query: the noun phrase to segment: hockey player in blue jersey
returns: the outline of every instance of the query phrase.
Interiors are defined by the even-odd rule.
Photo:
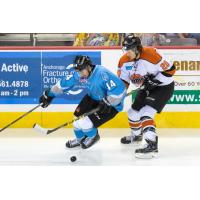
[[[72,148],[80,146],[84,149],[88,148],[95,144],[100,138],[98,131],[98,127],[110,120],[116,116],[118,112],[122,111],[124,99],[126,95],[126,89],[124,83],[114,74],[102,66],[98,65],[93,65],[89,57],[79,55],[81,56],[76,56],[74,63],[74,71],[73,75],[71,75],[60,81],[49,90],[45,91],[41,97],[39,102],[42,103],[42,107],[46,107],[50,104],[54,97],[61,93],[65,90],[70,90],[78,84],[85,84],[88,92],[83,98],[77,107],[74,113],[75,116],[78,117],[98,107],[99,107],[99,111],[84,118],[78,120],[73,123],[74,132],[76,137],[74,140],[67,141],[66,146],[68,148]]]

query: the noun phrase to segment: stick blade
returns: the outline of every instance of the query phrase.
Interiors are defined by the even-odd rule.
[[[47,130],[43,128],[39,125],[38,124],[34,124],[33,127],[34,130],[42,134],[48,135],[47,134]]]

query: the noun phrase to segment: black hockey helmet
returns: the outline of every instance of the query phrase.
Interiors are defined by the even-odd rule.
[[[84,69],[89,65],[89,66],[93,66],[91,59],[87,56],[79,55],[78,54],[75,58],[74,62],[74,66],[75,70],[80,71]]]
[[[131,34],[127,35],[124,39],[123,44],[122,42],[123,50],[127,51],[128,50],[133,50],[136,54],[141,53],[142,49],[142,46],[141,41],[139,37],[135,37],[134,34]]]

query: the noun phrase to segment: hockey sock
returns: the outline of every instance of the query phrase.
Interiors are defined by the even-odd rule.
[[[131,132],[136,136],[137,136],[141,134],[141,130],[142,124],[140,120],[138,121],[134,121],[129,118],[129,125],[131,129]]]
[[[85,129],[83,130],[84,134],[85,135],[89,137],[94,137],[97,133],[97,128],[93,128],[91,129]]]
[[[144,115],[141,119],[142,125],[142,131],[145,139],[152,141],[156,141],[156,126],[154,121],[151,117],[145,116]]]
[[[84,135],[85,135],[83,131],[79,129],[75,129],[74,127],[74,131],[75,135],[78,140],[84,137]]]

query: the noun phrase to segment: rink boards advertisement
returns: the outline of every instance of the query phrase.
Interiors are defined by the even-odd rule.
[[[51,87],[57,83],[60,79],[71,76],[72,71],[71,69],[71,65],[74,59],[77,54],[87,55],[92,58],[93,63],[97,64],[101,64],[101,52],[80,52],[82,51],[76,53],[72,52],[0,52],[0,104],[34,104],[38,102],[38,98],[42,93],[45,90]],[[78,86],[70,91],[55,99],[54,104],[77,104],[84,95],[85,91],[83,86]]]
[[[72,63],[76,55],[84,54],[90,56],[94,64],[101,64],[116,74],[118,61],[123,52],[119,49],[89,49],[66,49],[62,50],[50,49],[28,49],[14,50],[10,49],[4,50],[0,50],[0,101],[1,117],[3,121],[0,126],[6,125],[8,120],[16,118],[20,113],[25,112],[38,103],[38,99],[42,92],[53,85],[62,78],[70,76]],[[179,127],[186,126],[188,119],[192,122],[187,127],[200,127],[200,123],[196,120],[199,118],[200,102],[200,49],[173,49],[157,49],[160,53],[175,64],[177,71],[175,75],[175,91],[172,97],[164,109],[163,113],[157,116],[157,127]],[[55,99],[52,105],[45,109],[39,109],[28,117],[26,121],[20,122],[13,127],[24,127],[30,127],[35,120],[48,127],[52,127],[72,117],[72,113],[82,97],[87,93],[83,86],[77,86],[73,89]],[[126,111],[130,106],[133,98],[126,98],[124,112],[120,113],[116,118],[104,125],[104,127],[128,127]]]

